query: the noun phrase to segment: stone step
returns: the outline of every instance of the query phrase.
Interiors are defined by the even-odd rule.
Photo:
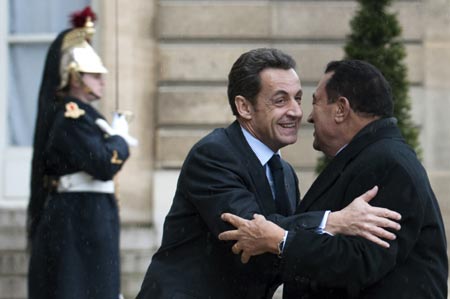
[[[0,299],[24,299],[28,297],[26,293],[27,287],[28,254],[24,252],[10,251],[0,251]],[[122,250],[121,255],[121,282],[122,292],[126,298],[135,298],[140,288],[152,255],[154,251],[146,250]]]
[[[10,275],[8,276],[0,276],[0,299],[27,299],[27,281],[25,275]]]
[[[121,250],[157,249],[158,243],[156,240],[156,234],[151,227],[122,225],[121,230],[120,242]],[[4,227],[0,226],[0,250],[24,250],[26,247],[26,230],[23,224],[22,226],[14,226]]]
[[[155,250],[159,243],[156,239],[156,233],[153,226],[149,225],[133,224],[122,224],[121,227],[120,244],[121,250],[141,250],[145,249]]]
[[[0,250],[23,250],[26,246],[26,232],[24,211],[5,211],[0,209],[0,229]],[[146,249],[153,249],[157,246],[156,235],[152,226],[148,225],[138,225],[122,224],[121,229],[120,243],[121,249],[129,249],[133,250]]]
[[[126,274],[141,273],[145,273],[151,260],[154,250],[138,250],[140,251],[132,250],[125,250],[121,249],[121,273]]]
[[[14,211],[4,212],[0,210],[0,215],[9,215],[11,225],[0,226],[0,299],[23,299],[27,298],[27,273],[29,260],[29,256],[25,249],[26,243],[26,236],[24,224],[19,221],[21,212]],[[122,292],[126,298],[134,298],[139,290],[152,256],[156,248],[157,244],[153,227],[149,226],[127,224],[123,224],[121,228],[121,278]]]
[[[121,280],[121,291],[125,299],[135,299],[141,287],[145,274],[146,273],[141,273],[143,274],[132,274],[122,275]]]
[[[26,219],[26,207],[22,205],[23,206],[0,206],[0,227],[25,227]]]
[[[26,246],[26,231],[24,226],[6,227],[0,227],[0,251],[24,250]]]
[[[2,250],[0,253],[0,276],[11,276],[26,275],[28,270],[29,255],[24,250],[18,251],[6,251]]]
[[[2,250],[0,253],[0,276],[11,275],[26,275],[28,269],[29,257],[28,253],[23,250],[19,251],[8,251]],[[150,249],[146,250],[127,250],[121,249],[121,272],[124,274],[145,273],[149,264],[154,251]]]

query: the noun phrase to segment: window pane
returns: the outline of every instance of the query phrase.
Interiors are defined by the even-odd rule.
[[[14,43],[9,45],[8,106],[9,144],[17,146],[28,146],[32,145],[38,98],[38,90],[40,85],[46,54],[49,44],[45,42],[41,43]],[[56,33],[55,35],[69,26],[69,14],[82,9],[91,2],[87,0],[72,0],[68,1],[54,0],[38,0],[34,1],[24,0],[9,0],[9,35],[22,34]]]
[[[73,12],[82,9],[91,2],[87,0],[72,0],[68,1],[54,0],[37,0],[33,1],[27,0],[9,0],[9,30],[10,34],[50,33],[49,32],[57,33],[69,27],[69,15]]]
[[[48,45],[40,44],[28,44],[26,45],[16,45],[10,47],[9,72],[9,93],[8,97],[9,101],[8,110],[9,137],[11,145],[28,146],[32,144],[36,114],[38,94],[45,57]]]

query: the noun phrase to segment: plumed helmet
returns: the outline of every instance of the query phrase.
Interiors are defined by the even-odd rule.
[[[60,67],[60,77],[61,79],[59,89],[63,89],[68,83],[70,75],[82,73],[108,73],[101,59],[89,43],[95,31],[93,20],[91,15],[87,14],[83,14],[72,18],[72,22],[74,26],[78,25],[85,19],[83,27],[77,27],[66,33],[62,42],[61,52],[62,52]]]

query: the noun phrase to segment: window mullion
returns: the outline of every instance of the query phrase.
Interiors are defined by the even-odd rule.
[[[19,34],[9,35],[7,39],[9,45],[10,44],[18,44],[39,43],[51,43],[56,36],[56,34],[52,33],[45,33],[41,34]]]

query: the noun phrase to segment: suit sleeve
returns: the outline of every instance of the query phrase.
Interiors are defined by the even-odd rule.
[[[58,151],[62,153],[66,156],[70,164],[89,174],[95,178],[101,180],[111,180],[114,176],[121,168],[123,164],[129,156],[129,151],[128,146],[123,138],[119,136],[107,136],[95,125],[94,120],[87,115],[80,117],[76,119],[66,118],[61,115],[54,124],[52,136],[53,138],[52,146]]]
[[[227,152],[222,145],[212,143],[208,143],[194,148],[188,156],[183,167],[179,183],[184,186],[178,190],[185,190],[184,196],[187,197],[199,212],[211,232],[217,237],[219,233],[234,228],[231,226],[220,219],[221,213],[228,212],[247,219],[252,219],[255,213],[264,214],[255,195],[259,184],[264,184],[264,182],[252,182],[248,174],[246,167],[252,167],[248,165],[243,165],[234,153]],[[321,222],[314,212],[314,216],[297,215],[294,219],[301,219],[302,226],[309,227],[317,227]],[[287,221],[283,221],[283,217],[279,215],[270,215],[267,217],[275,222],[282,222],[286,226],[292,222]]]
[[[345,197],[354,198],[361,194],[373,184],[381,186],[376,198],[371,202],[372,205],[381,206],[397,211],[402,214],[401,230],[396,233],[397,237],[395,241],[390,241],[390,249],[385,249],[365,239],[357,237],[320,235],[304,230],[291,231],[288,238],[283,254],[284,266],[284,282],[295,282],[300,276],[310,280],[319,286],[345,288],[351,294],[356,294],[362,289],[374,283],[384,276],[406,258],[418,237],[423,219],[424,210],[423,201],[416,189],[416,184],[404,169],[398,165],[386,171],[386,175],[378,182],[373,173],[359,174],[347,190],[354,190]]]

